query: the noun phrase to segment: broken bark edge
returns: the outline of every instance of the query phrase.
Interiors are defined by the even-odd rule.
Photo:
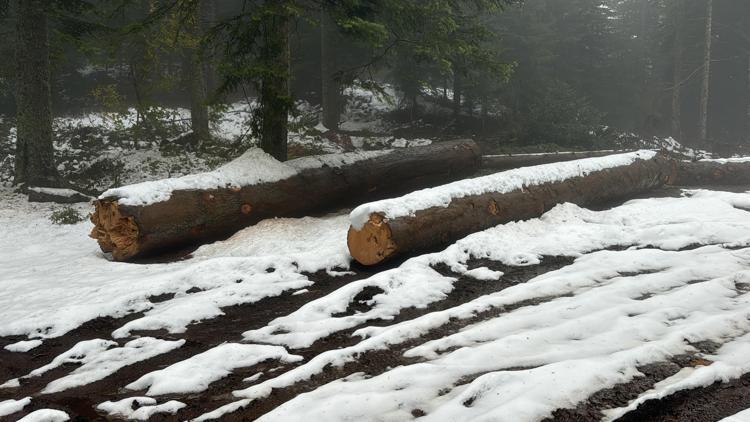
[[[382,215],[376,213],[370,215],[369,219],[361,229],[357,230],[352,227],[348,230],[347,241],[350,253],[355,260],[361,264],[369,266],[378,264],[387,260],[398,250],[397,246],[393,240],[391,228],[386,220]]]
[[[123,260],[135,256],[139,253],[139,244],[138,240],[140,231],[133,217],[125,217],[120,213],[118,201],[110,200],[97,200],[95,203],[95,211],[91,216],[91,221],[94,225],[90,237],[96,239],[102,251],[106,253],[111,253],[116,260]]]

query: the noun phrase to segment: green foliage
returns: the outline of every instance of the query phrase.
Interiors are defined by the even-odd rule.
[[[561,81],[554,81],[545,93],[534,99],[524,120],[525,128],[521,135],[526,144],[550,143],[566,147],[577,147],[591,148],[596,138],[596,131],[601,124],[602,113],[591,106],[587,99],[582,97],[569,85]]]
[[[77,209],[70,207],[57,208],[59,209],[54,210],[50,216],[50,220],[53,224],[60,225],[72,225],[84,221],[86,217],[81,214]]]

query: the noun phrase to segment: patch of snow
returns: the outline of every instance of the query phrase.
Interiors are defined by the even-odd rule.
[[[29,190],[39,193],[43,194],[59,196],[64,197],[71,197],[77,195],[82,195],[81,193],[71,189],[54,188],[44,187],[29,187]]]
[[[709,158],[699,160],[699,161],[704,162],[715,162],[720,164],[733,163],[745,163],[750,162],[750,157],[734,157],[730,158],[708,159]]]
[[[82,364],[71,373],[51,382],[50,382],[41,393],[52,393],[87,384],[105,378],[123,367],[173,350],[183,345],[185,340],[171,341],[161,340],[149,337],[143,337],[131,341],[120,347],[113,341],[98,339],[81,341],[65,352],[57,356],[48,364],[34,370],[20,378],[27,378],[36,377],[65,364]],[[10,386],[19,384],[17,379],[8,382]]]
[[[321,133],[325,133],[329,131],[329,129],[321,122],[320,122],[313,128],[316,130]]]
[[[480,267],[464,272],[463,274],[470,277],[474,278],[478,280],[487,280],[485,281],[499,280],[504,274],[503,272],[491,270],[486,267]]]
[[[226,343],[172,365],[164,369],[148,373],[125,387],[131,390],[142,390],[148,388],[147,394],[151,396],[156,395],[187,393],[196,393],[206,390],[210,384],[227,376],[236,368],[249,367],[264,361],[273,359],[283,362],[294,362],[302,360],[302,356],[290,355],[283,347],[251,344]]]
[[[29,351],[39,346],[43,343],[41,340],[28,340],[26,341],[21,341],[5,346],[4,349],[13,352],[17,352],[24,353]]]
[[[156,414],[175,414],[181,409],[187,406],[184,403],[173,400],[157,405],[157,400],[149,397],[131,397],[114,402],[110,401],[104,402],[98,405],[96,409],[109,414],[107,416],[123,418],[129,420],[147,420]]]
[[[50,382],[41,393],[53,393],[88,384],[103,379],[124,367],[175,350],[184,344],[185,340],[168,341],[149,337],[141,337],[128,342],[121,347],[116,347],[105,350],[98,350],[84,356],[67,354],[63,359],[58,362],[56,357],[52,362],[63,363],[81,363],[81,366],[68,375]]]
[[[27,405],[31,403],[31,397],[26,397],[17,401],[12,399],[8,400],[0,401],[0,417],[6,416],[23,410]]]
[[[364,204],[354,209],[350,215],[351,224],[356,229],[361,229],[373,213],[377,213],[389,219],[413,215],[416,211],[434,207],[447,207],[452,200],[471,195],[479,195],[490,192],[509,192],[520,189],[526,186],[559,181],[614,167],[630,165],[638,159],[646,160],[656,156],[656,151],[641,150],[637,152],[542,165],[511,170],[473,179],[466,179],[437,187],[420,190],[398,198],[383,200]]]
[[[54,409],[41,409],[33,412],[27,415],[17,422],[65,422],[71,419],[68,414],[62,411]]]
[[[363,151],[335,154],[320,155],[300,158],[288,161],[287,164],[299,171],[307,169],[325,167],[337,168],[357,162],[374,158],[389,154],[393,150],[380,150],[378,151]]]
[[[719,421],[720,422],[750,422],[750,409],[748,409],[731,416],[730,416]]]
[[[263,374],[263,372],[260,372],[244,379],[243,378],[243,382],[253,382],[258,380]]]

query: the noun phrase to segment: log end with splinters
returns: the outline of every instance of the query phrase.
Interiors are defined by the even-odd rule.
[[[124,216],[120,213],[119,206],[116,201],[99,200],[95,202],[95,211],[91,216],[91,221],[95,225],[89,236],[97,240],[102,251],[107,252],[111,252],[114,259],[119,260],[125,260],[138,254],[140,249],[139,242],[139,229],[133,218]]]
[[[360,230],[350,227],[347,238],[347,241],[350,253],[356,261],[364,265],[375,265],[385,261],[395,254],[397,250],[397,246],[393,239],[390,226],[380,214],[372,214],[369,220]]]

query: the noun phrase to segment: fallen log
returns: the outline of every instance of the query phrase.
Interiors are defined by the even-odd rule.
[[[353,258],[363,265],[375,265],[406,253],[431,250],[451,243],[469,234],[507,222],[538,217],[559,203],[570,202],[584,206],[605,203],[661,186],[669,180],[672,168],[671,161],[651,151],[640,151],[632,153],[524,168],[461,181],[396,198],[362,205],[351,213],[351,226],[348,233],[348,247]]]
[[[485,155],[482,158],[482,168],[498,171],[503,171],[523,167],[559,162],[569,161],[587,158],[601,157],[625,152],[629,151],[603,150],[597,151],[561,152],[539,153],[517,154]]]
[[[740,159],[720,159],[718,160],[707,160],[694,162],[684,161],[680,161],[675,163],[674,175],[671,184],[681,186],[730,185],[750,185],[750,160]]]
[[[471,140],[460,140],[395,151],[362,152],[301,158],[282,163],[257,150],[251,150],[242,157],[213,172],[133,185],[107,191],[95,203],[95,211],[91,218],[95,226],[90,236],[96,239],[104,252],[111,252],[114,259],[119,261],[130,260],[189,245],[225,238],[243,228],[270,217],[297,217],[324,210],[331,210],[388,194],[393,195],[466,177],[478,169],[481,158],[478,146]]]

